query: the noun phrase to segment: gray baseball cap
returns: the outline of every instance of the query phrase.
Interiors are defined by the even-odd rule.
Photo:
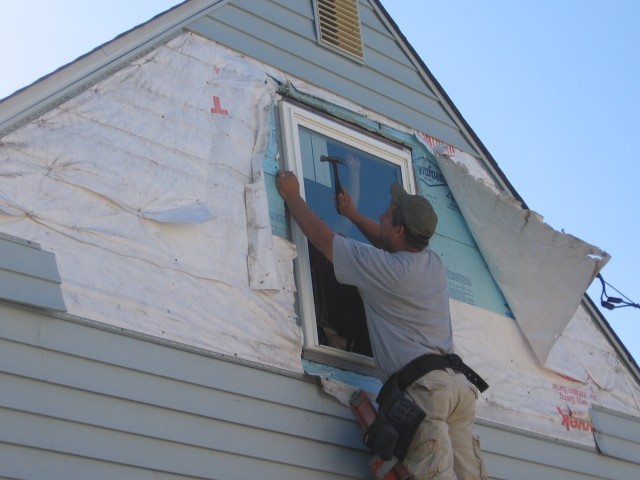
[[[430,239],[435,232],[438,220],[438,218],[430,202],[425,198],[419,195],[412,195],[408,193],[400,183],[393,183],[390,189],[393,202],[398,205],[402,215],[404,224],[411,234],[416,237]]]

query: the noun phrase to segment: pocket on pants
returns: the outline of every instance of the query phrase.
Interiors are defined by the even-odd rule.
[[[454,378],[445,371],[433,371],[416,381],[407,388],[406,392],[411,399],[418,404],[426,414],[427,419],[434,421],[446,421],[450,414],[449,407],[453,402],[457,401],[458,395],[457,389]]]
[[[423,423],[418,430],[404,460],[405,465],[411,473],[414,480],[424,480],[434,478],[440,475],[447,467],[447,453],[446,448],[447,442],[442,441],[444,432],[435,425]]]
[[[488,480],[488,474],[483,460],[481,454],[480,440],[478,436],[473,436],[473,449],[476,460],[480,473],[480,480]]]

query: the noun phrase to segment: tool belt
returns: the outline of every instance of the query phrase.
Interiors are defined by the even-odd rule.
[[[489,386],[480,376],[462,361],[461,357],[455,354],[442,355],[434,354],[425,354],[413,360],[398,372],[398,385],[403,391],[412,383],[433,370],[450,368],[465,375],[468,380],[477,387],[480,392],[484,392]]]
[[[364,443],[370,450],[384,460],[389,460],[394,456],[402,461],[420,424],[424,420],[426,413],[410,399],[405,396],[404,392],[409,385],[429,372],[434,370],[450,368],[465,375],[467,379],[482,392],[488,388],[488,384],[475,372],[463,362],[461,358],[455,354],[442,355],[432,354],[425,354],[413,360],[403,368],[388,378],[380,391],[376,401],[379,406],[378,415],[366,431],[364,437]]]

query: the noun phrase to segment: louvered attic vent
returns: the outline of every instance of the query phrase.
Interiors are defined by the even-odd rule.
[[[336,48],[360,60],[364,60],[364,56],[361,33],[360,22],[358,11],[358,0],[317,0],[317,16],[319,36],[321,42]]]

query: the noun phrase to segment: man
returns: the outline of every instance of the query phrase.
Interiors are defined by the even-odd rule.
[[[353,223],[367,238],[373,246],[354,241],[335,234],[322,220],[315,215],[301,197],[298,179],[292,172],[280,172],[277,181],[278,189],[292,216],[312,244],[333,263],[336,278],[340,283],[357,286],[363,300],[375,363],[382,380],[386,380],[398,371],[406,395],[427,414],[415,435],[403,460],[414,480],[431,479],[475,479],[486,478],[478,441],[472,435],[477,389],[461,371],[471,370],[462,363],[450,366],[448,354],[454,354],[445,269],[439,256],[427,247],[437,223],[437,217],[430,203],[421,196],[408,194],[400,184],[391,185],[391,203],[377,222],[360,213],[345,189],[335,199],[339,212]]]

